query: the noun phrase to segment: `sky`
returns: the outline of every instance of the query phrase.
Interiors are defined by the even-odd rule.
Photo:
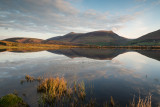
[[[107,31],[111,30],[121,36],[128,38],[137,38],[143,35],[160,29],[160,0],[0,0],[0,40],[8,38],[17,37],[24,37],[35,38],[46,39],[57,36],[61,36],[70,32],[83,33],[100,30],[107,30]]]

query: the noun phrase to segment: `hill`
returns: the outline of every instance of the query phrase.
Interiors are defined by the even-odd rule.
[[[42,39],[32,38],[7,38],[9,39],[4,39],[4,41],[14,42],[21,43],[38,43],[38,44],[42,42],[43,40]]]
[[[39,39],[33,38],[13,38],[5,39],[4,41],[12,42],[17,43],[38,44],[46,44],[59,45],[76,46],[91,46],[92,44],[93,48],[95,46],[160,46],[160,30],[158,30],[154,32],[149,33],[136,39],[129,39],[122,37],[118,35],[112,31],[106,31],[100,30],[102,31],[97,31],[86,33],[76,33],[72,32],[67,34],[63,36],[59,36],[50,38],[46,40]],[[0,44],[4,45],[2,42]]]
[[[35,43],[20,43],[16,42],[4,41],[5,40],[1,41],[0,39],[0,49],[20,49],[18,50],[23,49],[21,50],[26,49],[24,50],[29,49],[30,50],[31,49],[46,50],[50,49],[54,49],[69,48],[75,48],[80,47],[80,46],[68,44],[69,45],[64,45],[56,43],[54,44],[47,44],[39,43],[41,44]]]
[[[60,45],[67,45],[70,46],[68,45],[77,46],[84,46],[86,45],[75,43],[67,42],[52,40],[45,40],[33,38],[10,38],[2,40],[5,41],[17,43],[21,43],[32,44],[45,44]]]
[[[121,45],[126,43],[130,40],[129,39],[122,37],[118,35],[112,31],[93,31],[95,32],[83,33],[76,33],[72,32],[67,34],[63,36],[54,37],[47,40],[54,40],[66,42],[78,43],[92,45],[108,46],[110,46]]]
[[[50,44],[61,45],[65,45],[78,46],[88,46],[84,44],[74,43],[70,42],[66,42],[54,40],[45,40],[40,43],[45,44]]]
[[[144,45],[142,46],[147,45],[152,45],[150,46],[155,45],[160,45],[160,30],[158,30],[153,32],[152,32],[140,37],[129,42],[128,45]]]

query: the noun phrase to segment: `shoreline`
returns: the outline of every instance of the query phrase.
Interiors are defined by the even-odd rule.
[[[58,45],[52,45],[44,44],[49,46],[42,46],[44,45],[40,46],[0,46],[0,49],[40,49],[44,50],[55,49],[63,49],[78,48],[86,48],[91,49],[89,48],[102,49],[138,49],[153,50],[159,50],[160,48],[160,46],[72,46]]]

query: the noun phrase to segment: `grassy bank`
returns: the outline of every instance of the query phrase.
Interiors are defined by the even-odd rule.
[[[160,49],[160,46],[103,46],[98,48],[103,48],[116,49]]]
[[[18,49],[16,48],[25,49],[52,49],[67,48],[71,48],[78,47],[80,46],[67,45],[63,45],[49,44],[35,44],[31,43],[33,44],[29,43],[31,44],[27,43],[20,43],[12,42],[4,41],[0,41],[0,49]]]
[[[38,45],[34,45],[36,44],[32,45],[31,44],[29,45],[23,45],[19,46],[21,45],[17,46],[4,46],[0,45],[0,49],[29,49],[27,50],[35,49],[46,50],[53,49],[57,49],[72,48],[96,48],[111,49],[160,49],[160,46],[73,46],[59,45],[52,45],[48,44],[42,45],[44,44]]]
[[[87,45],[64,45],[48,44],[36,44],[20,43],[12,42],[4,41],[0,41],[0,49],[5,49],[10,50],[8,49],[13,50],[13,49],[22,50],[43,50],[56,49],[71,48],[97,48],[112,49],[160,49],[160,46],[105,46],[89,45],[85,44]]]

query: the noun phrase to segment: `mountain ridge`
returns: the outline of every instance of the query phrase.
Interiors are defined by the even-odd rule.
[[[101,31],[96,31],[84,33],[74,33],[72,32],[67,34],[63,36],[60,36],[47,39],[50,40],[54,40],[66,42],[80,43],[84,44],[93,45],[101,44],[99,45],[107,45],[105,46],[110,45],[108,46],[115,45],[119,45],[127,42],[128,40],[129,42],[129,39],[122,37],[118,35],[112,31],[99,30]]]
[[[160,29],[155,31],[154,31],[146,34],[138,38],[133,40],[129,43],[127,44],[136,45],[160,45]]]
[[[20,43],[24,43],[47,44],[71,45],[88,45],[105,46],[130,46],[134,45],[141,46],[160,45],[160,30],[154,31],[150,33],[144,35],[138,38],[134,39],[130,39],[120,36],[112,31],[98,30],[100,31],[96,31],[84,33],[79,33],[71,32],[62,36],[53,37],[45,40],[41,39],[33,38],[20,38],[20,37],[4,39],[4,41],[16,42]]]

